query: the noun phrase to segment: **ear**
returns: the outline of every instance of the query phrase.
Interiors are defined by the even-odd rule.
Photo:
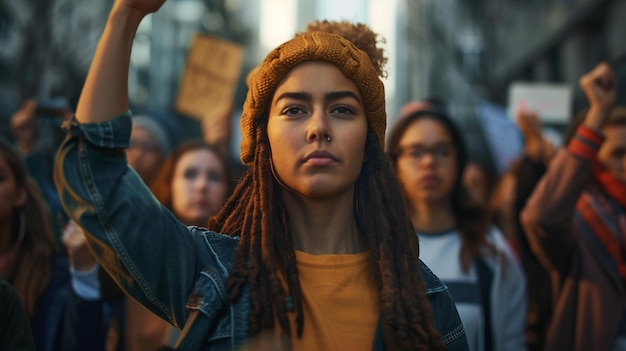
[[[22,186],[18,190],[17,196],[15,200],[15,207],[17,208],[25,206],[28,197],[28,193],[27,192],[26,187]]]

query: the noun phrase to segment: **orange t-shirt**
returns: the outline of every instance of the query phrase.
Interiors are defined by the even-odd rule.
[[[356,254],[313,255],[300,251],[295,251],[303,300],[304,322],[302,338],[298,338],[294,312],[289,313],[292,333],[293,350],[372,350],[373,343],[379,312],[379,295],[369,260],[370,251]]]

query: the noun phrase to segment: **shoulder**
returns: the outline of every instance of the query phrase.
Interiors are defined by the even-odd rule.
[[[206,244],[216,250],[225,250],[229,251],[235,249],[238,245],[240,237],[238,236],[231,236],[211,231],[205,228],[194,226],[187,227],[193,236],[198,236],[204,239]]]
[[[516,285],[525,284],[525,274],[524,274],[520,259],[514,251],[511,245],[500,231],[496,227],[492,227],[489,231],[487,237],[496,250],[496,255],[483,255],[481,258],[490,268],[494,270],[496,275],[502,279]]]
[[[442,340],[449,350],[468,350],[467,345],[467,341],[464,328],[455,305],[449,293],[446,285],[431,271],[429,267],[420,260],[420,268],[425,286],[427,297],[433,311],[433,324],[440,334]]]
[[[239,243],[239,236],[231,236],[211,231],[205,228],[189,226],[190,233],[198,239],[198,250],[200,251],[198,256],[204,268],[209,268],[216,271],[221,275],[226,277],[228,276],[234,260],[236,250]]]
[[[518,258],[514,252],[512,247],[508,240],[504,236],[504,235],[497,227],[492,225],[489,229],[487,233],[487,239],[493,246],[497,251],[500,256],[506,261],[513,261],[517,262]]]
[[[431,294],[440,293],[447,290],[447,286],[438,278],[424,262],[420,258],[420,271],[423,279],[427,294]]]

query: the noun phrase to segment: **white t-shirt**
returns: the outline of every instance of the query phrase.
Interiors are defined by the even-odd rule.
[[[462,322],[464,326],[471,351],[481,351],[485,349],[484,336],[485,320],[481,303],[479,283],[475,264],[471,264],[467,272],[462,271],[459,252],[461,247],[461,239],[457,230],[451,230],[443,233],[433,234],[424,234],[418,233],[420,249],[420,259],[446,284],[451,295],[454,300]]]

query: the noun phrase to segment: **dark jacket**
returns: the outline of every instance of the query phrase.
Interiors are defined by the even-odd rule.
[[[35,345],[28,317],[17,293],[13,287],[6,281],[0,278],[0,317],[0,350],[20,350],[24,351],[35,350]]]
[[[105,311],[107,307],[104,301],[89,301],[82,299],[75,294],[71,286],[68,260],[64,257],[56,257],[53,262],[50,281],[44,293],[39,299],[35,307],[35,313],[32,319],[31,326],[37,351],[104,350],[106,331]]]

